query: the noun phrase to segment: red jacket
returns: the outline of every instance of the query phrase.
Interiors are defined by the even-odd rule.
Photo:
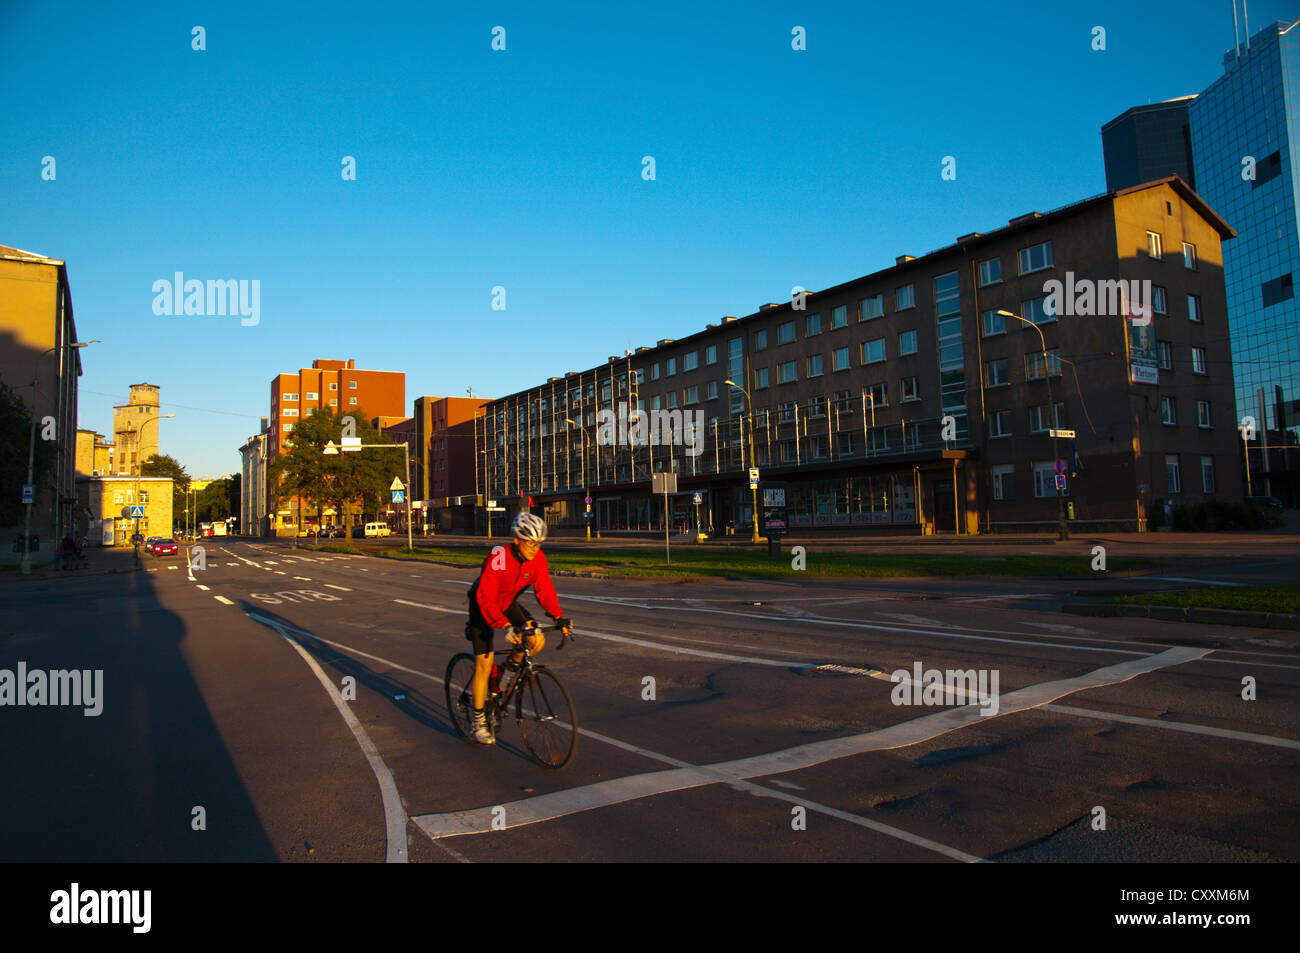
[[[503,613],[531,584],[540,606],[554,619],[563,616],[554,586],[550,579],[546,557],[540,550],[532,560],[525,562],[517,557],[513,546],[497,548],[485,558],[480,577],[474,585],[473,597],[486,622],[494,628],[505,628],[511,624]]]

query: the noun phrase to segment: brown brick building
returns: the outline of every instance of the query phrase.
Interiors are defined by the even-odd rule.
[[[757,465],[764,479],[789,483],[793,528],[876,527],[914,533],[1054,528],[1057,518],[1056,459],[1065,460],[1064,495],[1074,527],[1145,529],[1157,503],[1242,499],[1221,244],[1236,234],[1180,179],[1173,177],[1095,197],[1049,213],[1022,215],[990,234],[972,233],[924,257],[900,256],[893,267],[738,318],[730,317],[682,340],[668,340],[492,402],[478,428],[479,492],[513,506],[527,495],[555,526],[581,527],[584,496],[590,491],[599,527],[662,528],[662,502],[648,493],[651,472],[672,469],[680,475],[673,523],[695,517],[691,494],[701,493],[701,524],[745,532],[751,518],[747,468]],[[621,403],[657,414],[668,440],[658,446],[602,441],[601,419],[618,418]],[[1149,306],[1151,318],[1130,320],[1129,304]],[[698,421],[703,434],[691,453],[690,426]],[[1048,388],[1057,412],[1053,429]]]

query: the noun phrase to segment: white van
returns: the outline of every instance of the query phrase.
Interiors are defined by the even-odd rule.
[[[391,530],[387,523],[379,522],[373,522],[371,523],[366,523],[364,529],[364,534],[366,538],[379,537],[386,537],[391,535]]]

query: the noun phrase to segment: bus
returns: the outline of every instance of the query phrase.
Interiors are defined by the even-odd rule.
[[[214,528],[212,523],[205,522],[200,524],[200,536],[203,538],[208,538],[214,536]]]

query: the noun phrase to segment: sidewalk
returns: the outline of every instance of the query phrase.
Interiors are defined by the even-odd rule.
[[[87,568],[54,570],[52,559],[39,566],[34,563],[30,575],[23,575],[17,566],[0,571],[0,584],[39,580],[70,579],[92,575],[103,575],[111,573],[130,573],[136,569],[132,547],[117,547],[102,549],[91,546],[87,552]],[[149,568],[152,557],[142,549],[139,568]]]

